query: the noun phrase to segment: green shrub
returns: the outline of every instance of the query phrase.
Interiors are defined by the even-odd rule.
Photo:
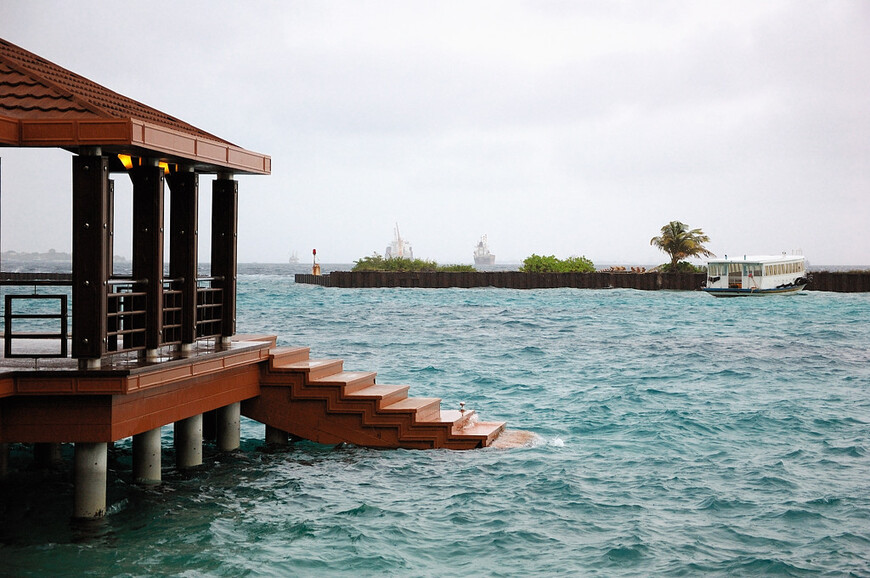
[[[591,260],[588,259],[583,256],[578,257],[570,257],[562,261],[561,262],[561,270],[558,272],[571,272],[586,273],[595,271],[595,267]]]
[[[670,272],[687,273],[707,273],[707,268],[703,266],[696,266],[686,261],[681,261],[677,263],[676,271],[672,271],[671,263],[667,263],[660,266],[658,268],[661,272],[670,273]]]
[[[447,265],[445,266],[439,266],[437,270],[441,272],[477,272],[476,268],[471,265]]]
[[[570,257],[564,260],[560,260],[554,256],[541,256],[533,254],[524,260],[522,267],[518,270],[528,273],[568,273],[579,272],[583,273],[595,271],[595,267],[591,260],[584,257]]]
[[[435,261],[416,259],[409,259],[400,257],[390,258],[384,258],[375,252],[372,256],[362,258],[356,261],[352,271],[356,272],[365,271],[398,272],[429,272],[440,271],[463,272],[472,272],[476,271],[471,265],[461,265],[439,266]]]

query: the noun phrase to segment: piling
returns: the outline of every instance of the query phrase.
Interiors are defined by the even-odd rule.
[[[240,447],[240,412],[241,404],[237,402],[220,408],[216,411],[217,431],[217,447],[219,451],[232,451]]]
[[[284,446],[288,445],[289,436],[287,432],[277,428],[267,425],[265,427],[265,441],[267,445]]]
[[[92,443],[75,443],[74,468],[74,503],[73,518],[89,519],[100,518],[104,516],[106,511],[107,460],[107,446],[106,442]]]
[[[133,436],[133,478],[137,483],[146,484],[157,484],[161,482],[161,429],[160,427]]]
[[[176,454],[176,467],[179,469],[187,469],[202,465],[202,444],[203,440],[202,427],[202,413],[192,417],[174,422],[174,443]]]
[[[5,442],[0,443],[0,479],[4,478],[8,475],[9,463],[9,444]]]
[[[38,468],[43,469],[51,469],[62,462],[61,447],[61,443],[35,443],[33,446],[34,461]]]

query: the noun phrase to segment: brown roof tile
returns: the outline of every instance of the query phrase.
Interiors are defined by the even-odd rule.
[[[0,145],[23,146],[57,146],[74,149],[83,146],[102,146],[111,151],[129,154],[142,154],[191,163],[199,170],[210,172],[227,169],[258,174],[268,174],[271,170],[271,160],[268,156],[248,151],[179,119],[122,95],[0,38]]]
[[[47,105],[39,108],[39,114],[50,113],[54,106],[61,110],[70,111],[74,102],[82,112],[89,110],[92,114],[92,118],[138,119],[184,132],[208,138],[215,141],[231,144],[227,141],[167,114],[108,89],[98,84],[0,38],[0,62],[18,77],[31,78],[31,82],[22,86],[26,87],[30,86],[43,93]],[[0,97],[0,109],[10,105]]]

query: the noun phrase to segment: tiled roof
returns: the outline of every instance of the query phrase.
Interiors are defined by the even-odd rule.
[[[133,118],[206,137],[219,142],[228,142],[178,119],[113,91],[4,40],[0,40],[0,113],[8,111],[18,118],[54,118],[59,115],[68,117],[82,115],[78,118],[113,118],[118,119]],[[4,78],[8,69],[10,76],[8,80]],[[38,100],[37,104],[29,99]]]
[[[109,146],[123,152],[155,152],[177,161],[191,161],[205,170],[227,168],[263,174],[270,172],[271,164],[269,157],[248,151],[179,119],[122,95],[4,40],[0,38],[0,144],[15,146]]]
[[[41,83],[30,76],[12,68],[0,59],[0,114],[15,118],[99,118],[96,114],[67,96],[49,86]]]

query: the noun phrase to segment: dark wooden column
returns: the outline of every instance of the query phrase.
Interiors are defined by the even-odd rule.
[[[238,197],[238,184],[231,176],[219,175],[213,184],[212,215],[211,269],[212,276],[223,278],[219,285],[222,289],[222,337],[228,338],[235,334],[237,251]]]
[[[115,189],[114,184],[114,180],[109,179],[108,183],[107,202],[107,248],[106,253],[107,273],[109,278],[113,277],[114,238],[114,195]]]
[[[196,318],[198,247],[198,176],[194,171],[169,174],[166,179],[171,189],[170,202],[170,277],[174,279],[183,278],[181,285],[182,297],[182,344],[188,344],[196,342]]]
[[[108,239],[109,181],[108,158],[97,153],[93,155],[81,155],[73,157],[73,256],[72,260],[73,280],[72,296],[73,304],[72,356],[83,360],[100,358],[106,353],[107,317],[107,283],[109,273],[107,269]]]
[[[148,280],[136,288],[146,292],[146,301],[145,346],[147,350],[156,350],[162,342],[163,308],[163,260],[164,234],[163,228],[164,208],[164,170],[157,166],[139,166],[131,169],[130,174],[133,185],[133,250],[132,273],[134,280]]]

